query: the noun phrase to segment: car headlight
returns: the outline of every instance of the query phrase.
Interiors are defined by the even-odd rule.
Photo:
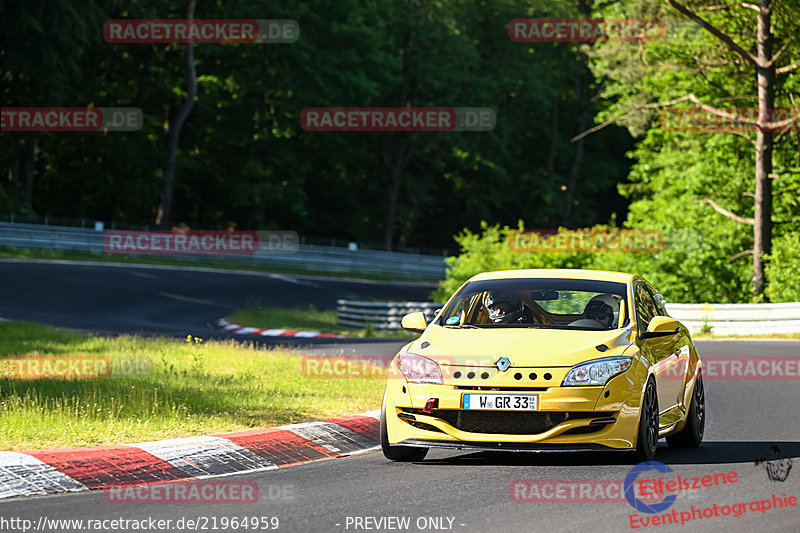
[[[573,386],[604,385],[611,378],[629,369],[632,364],[632,358],[628,357],[611,357],[583,363],[576,365],[568,372],[563,381],[562,386]]]
[[[443,382],[441,370],[438,364],[432,360],[418,355],[407,353],[402,353],[397,356],[396,363],[397,367],[402,373],[408,382],[442,384]]]

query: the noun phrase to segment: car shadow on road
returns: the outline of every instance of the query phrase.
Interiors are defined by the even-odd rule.
[[[681,449],[659,448],[656,459],[666,464],[712,464],[735,463],[755,463],[755,461],[777,459],[778,455],[783,458],[800,458],[800,442],[790,441],[704,441],[698,449]],[[779,450],[777,455],[773,449],[775,446]]]
[[[700,447],[695,449],[672,449],[662,442],[656,453],[655,460],[668,465],[685,464],[700,464],[755,463],[760,460],[772,460],[779,456],[783,458],[800,458],[800,442],[788,441],[709,441],[702,443]],[[429,466],[451,466],[460,465],[483,466],[580,466],[605,465],[631,465],[640,462],[632,452],[578,452],[572,453],[554,452],[529,453],[492,451],[488,452],[469,453],[443,458],[427,459],[420,463]],[[776,455],[775,446],[779,451]]]

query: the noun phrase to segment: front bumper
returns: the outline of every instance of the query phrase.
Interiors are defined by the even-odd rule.
[[[389,379],[386,390],[386,423],[389,443],[413,446],[525,451],[603,449],[633,449],[636,444],[641,396],[641,385],[645,380],[637,367],[613,378],[604,386],[582,387],[542,386],[534,387],[474,387],[460,385],[449,380],[442,384],[426,384],[408,383],[403,379]],[[463,393],[537,394],[539,406],[537,412],[461,410]],[[550,369],[554,378],[551,382],[560,383],[559,376],[567,370]],[[423,410],[430,399],[437,399],[437,406],[428,413]]]

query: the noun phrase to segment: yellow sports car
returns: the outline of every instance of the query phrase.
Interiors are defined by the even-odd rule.
[[[401,320],[405,329],[423,334],[402,348],[391,363],[381,411],[381,445],[386,458],[397,461],[421,461],[432,447],[467,450],[568,451],[613,449],[634,451],[638,460],[653,459],[660,436],[672,447],[699,447],[704,432],[705,408],[700,358],[686,327],[667,315],[664,298],[641,276],[618,272],[544,269],[489,272],[476,275],[459,288],[429,325],[423,313],[410,313]]]

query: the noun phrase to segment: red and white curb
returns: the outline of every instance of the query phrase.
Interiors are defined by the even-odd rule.
[[[344,336],[340,335],[311,331],[297,330],[273,329],[265,329],[241,326],[237,324],[232,324],[223,318],[210,322],[211,327],[215,329],[222,329],[237,334],[250,334],[266,336],[292,337],[311,338],[344,338]]]
[[[115,488],[171,481],[186,481],[275,469],[296,464],[344,456],[377,448],[379,440],[379,411],[324,421],[295,424],[266,429],[216,435],[119,445],[15,452],[0,452],[0,498]]]

